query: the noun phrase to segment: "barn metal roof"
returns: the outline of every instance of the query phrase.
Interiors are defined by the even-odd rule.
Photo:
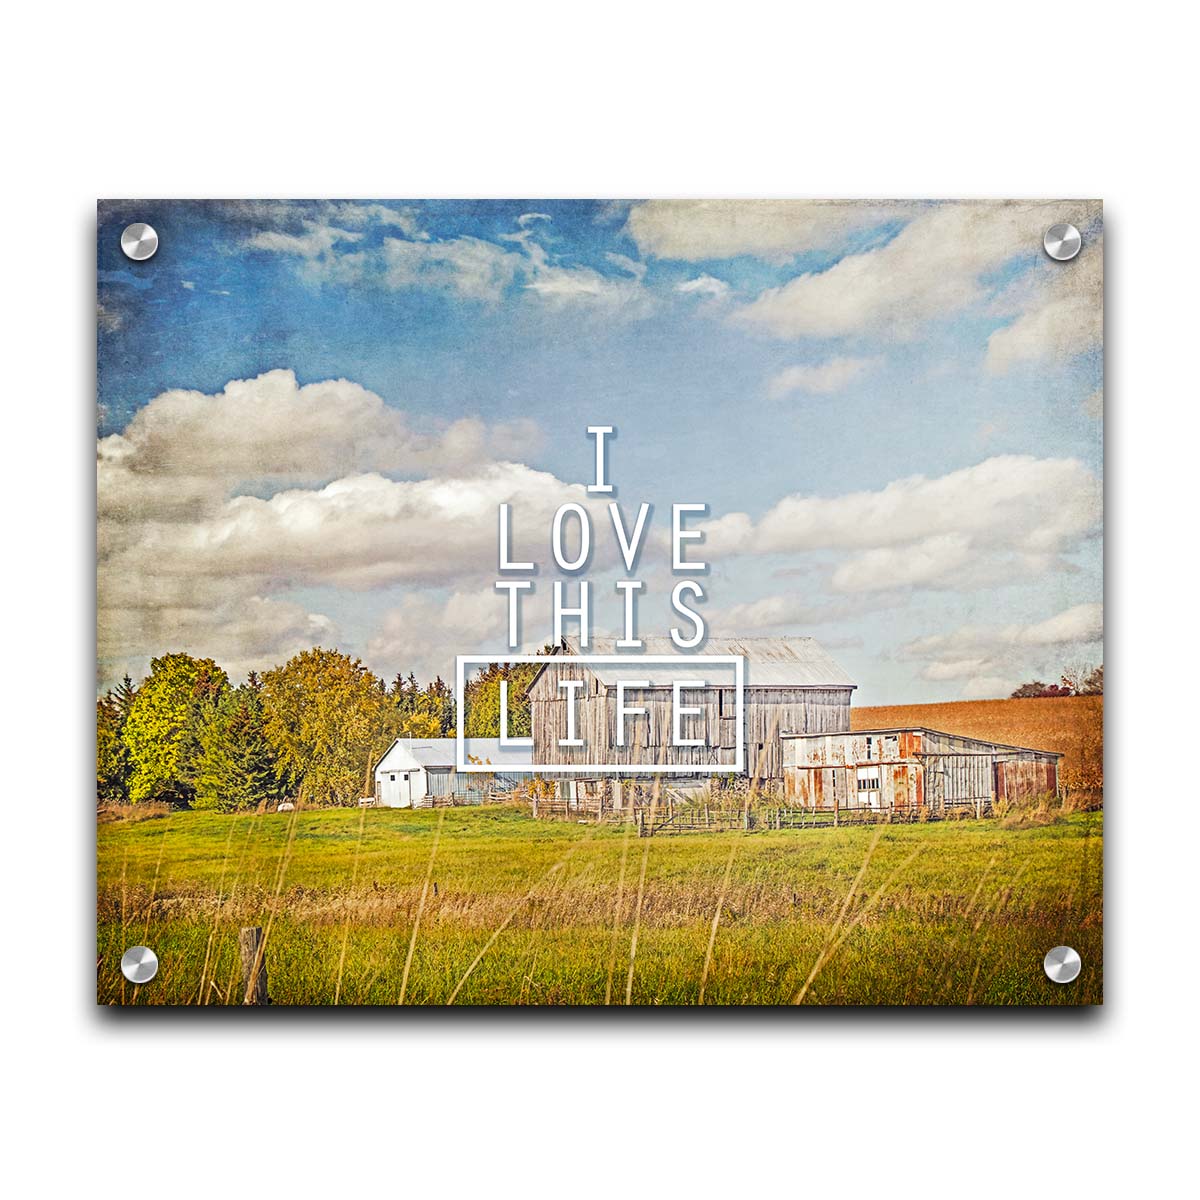
[[[618,655],[629,659],[630,667],[621,664],[592,663],[587,666],[605,686],[614,686],[619,679],[629,679],[631,667],[636,667],[638,678],[650,679],[651,686],[671,687],[683,668],[706,682],[728,685],[732,683],[730,668],[718,666],[688,668],[687,663],[698,655],[741,655],[745,661],[745,686],[750,687],[856,687],[855,683],[813,637],[710,637],[696,651],[680,651],[668,636],[643,636],[644,648],[638,651],[620,651],[613,638],[593,636],[586,650],[581,650],[577,636],[564,637],[566,654]],[[679,667],[638,663],[643,655],[668,655],[679,660]]]
[[[1045,749],[1007,744],[919,725],[891,727],[834,732],[808,733],[782,732],[780,738],[801,740],[833,737],[844,738],[860,738],[868,736],[917,732],[957,739],[988,747],[994,750],[1033,753],[1049,757],[1061,758],[1066,757],[1063,753]]]
[[[411,738],[397,738],[377,765],[376,772],[409,768],[413,762],[423,767],[455,768],[456,762],[456,738],[423,739]],[[501,747],[498,738],[485,738],[472,737],[463,739],[467,763],[477,758],[481,763],[499,766],[527,764],[530,754],[528,748]]]

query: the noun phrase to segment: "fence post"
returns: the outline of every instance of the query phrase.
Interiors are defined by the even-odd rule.
[[[239,947],[241,963],[243,988],[243,1005],[264,1005],[269,1004],[267,970],[263,929],[260,926],[242,928],[239,935]]]

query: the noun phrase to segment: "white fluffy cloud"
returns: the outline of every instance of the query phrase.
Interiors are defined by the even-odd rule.
[[[618,254],[606,255],[617,274],[609,274],[590,266],[556,263],[536,237],[538,225],[552,220],[546,213],[524,213],[518,218],[516,232],[499,235],[499,243],[471,236],[436,238],[420,227],[415,211],[379,205],[336,203],[318,205],[307,217],[268,202],[235,209],[240,218],[265,224],[242,242],[243,249],[294,257],[300,276],[314,283],[377,287],[389,290],[426,289],[448,291],[463,299],[496,304],[513,288],[549,307],[587,309],[608,316],[639,316],[651,310],[651,297],[644,285],[645,265]],[[397,227],[403,236],[386,236],[377,244],[367,239],[365,231],[372,226]]]
[[[414,671],[421,679],[440,674],[449,682],[456,654],[496,653],[502,656],[508,649],[508,597],[489,584],[476,589],[455,589],[445,596],[416,592],[405,595],[399,604],[384,616],[378,632],[367,645],[367,659],[381,672],[387,675],[397,670]],[[521,652],[535,653],[549,639],[551,627],[550,587],[542,583],[520,598],[520,631],[522,638]]]
[[[378,631],[367,646],[368,660],[387,676],[399,670],[412,671],[422,678],[431,678],[439,674],[449,682],[448,674],[456,653],[471,653],[484,648],[506,629],[505,597],[491,588],[473,591],[456,591],[445,599],[428,594],[414,593],[404,596],[400,604],[385,614]]]
[[[417,432],[407,417],[367,390],[341,379],[300,387],[291,371],[276,371],[252,380],[232,382],[217,395],[179,391],[163,393],[138,412],[124,432],[98,442],[98,636],[102,683],[144,671],[149,657],[173,648],[214,657],[234,673],[269,666],[312,644],[334,642],[339,632],[330,616],[287,599],[293,589],[404,587],[404,598],[367,649],[373,665],[445,671],[455,653],[504,646],[507,599],[495,589],[499,504],[511,503],[513,557],[547,563],[553,514],[566,501],[580,502],[592,515],[592,568],[601,573],[616,561],[605,497],[590,497],[584,488],[511,460],[538,443],[538,430],[527,422],[506,426],[465,419],[437,432]],[[543,578],[522,604],[533,641],[546,636],[551,587]],[[646,533],[658,544],[662,530]]]
[[[726,298],[730,291],[729,283],[707,274],[703,274],[675,285],[675,291],[680,294],[700,297],[711,300],[718,300]]]
[[[221,596],[220,589],[204,588],[182,589],[175,603],[152,604],[150,593],[128,588],[125,604],[104,605],[104,583],[97,642],[101,686],[107,686],[126,673],[137,680],[147,671],[149,658],[162,653],[180,651],[213,658],[236,679],[251,670],[278,663],[316,644],[333,645],[339,634],[333,620],[322,614],[309,612],[297,604],[257,595],[241,595],[234,587]]]
[[[882,591],[897,587],[908,587],[949,585],[972,567],[973,549],[971,538],[963,533],[949,533],[927,538],[919,538],[901,546],[883,546],[859,554],[837,567],[833,573],[832,584],[835,590],[846,592]],[[976,571],[967,576],[971,584],[976,586],[981,582]]]
[[[553,512],[566,500],[588,501],[584,488],[514,463],[490,463],[469,474],[399,482],[376,474],[346,476],[316,489],[286,489],[266,498],[250,495],[233,496],[212,510],[183,519],[138,522],[136,541],[122,540],[112,558],[114,567],[144,564],[158,575],[186,579],[190,586],[202,578],[243,579],[256,588],[268,580],[285,587],[323,585],[363,589],[402,581],[437,585],[495,568],[498,506],[505,501],[514,504],[514,555],[545,559]]]
[[[488,459],[509,457],[537,442],[537,429],[528,421],[488,426],[478,419],[465,418],[436,433],[416,432],[403,411],[386,405],[379,396],[346,379],[300,386],[293,372],[277,369],[250,380],[233,381],[215,395],[179,390],[164,392],[138,411],[123,432],[101,439],[98,448],[98,503],[101,520],[193,517],[198,507],[221,502],[236,485],[272,486],[323,482],[356,472],[420,473],[465,471]]]
[[[520,256],[484,240],[465,236],[441,241],[407,241],[394,238],[386,238],[383,245],[383,279],[387,287],[396,290],[412,287],[430,287],[453,291],[466,298],[496,302],[514,282],[521,263]]]
[[[644,255],[667,259],[700,261],[750,255],[781,263],[807,250],[836,248],[855,232],[895,218],[910,207],[904,203],[881,204],[861,201],[824,200],[742,200],[720,199],[701,200],[669,199],[645,201],[632,207],[625,228]]]
[[[98,442],[98,601],[100,658],[112,675],[172,646],[213,655],[229,665],[262,665],[333,634],[330,618],[278,598],[287,588],[328,584],[360,588],[404,580],[442,582],[464,571],[485,571],[495,558],[497,504],[511,499],[526,519],[517,528],[517,552],[533,547],[541,557],[550,514],[565,498],[581,498],[584,491],[523,466],[497,459],[537,443],[537,430],[528,424],[490,426],[470,418],[435,432],[416,432],[406,416],[369,391],[342,379],[300,387],[291,371],[274,371],[253,380],[235,381],[215,395],[183,391],[165,392],[139,411],[124,432]],[[417,477],[389,479],[383,472]]]
[[[416,212],[411,207],[359,201],[315,200],[306,201],[286,200],[237,199],[211,202],[229,220],[253,227],[298,232],[315,225],[335,225],[357,230],[372,225],[397,228],[407,236],[420,238],[427,236],[420,228]]]
[[[331,254],[335,247],[344,242],[354,243],[361,240],[362,235],[327,225],[311,223],[301,232],[297,233],[275,230],[264,230],[251,235],[245,243],[250,249],[297,256],[303,259],[312,260]]]
[[[792,632],[843,620],[879,606],[873,600],[869,605],[854,598],[839,598],[833,601],[814,600],[808,593],[794,592],[767,596],[751,601],[713,610],[707,619],[712,632],[729,636],[759,631],[781,631]],[[822,644],[833,644],[823,638]]]
[[[417,212],[413,208],[355,201],[321,201],[321,208],[328,213],[331,220],[339,224],[359,228],[374,223],[387,227],[397,228],[407,237],[422,240],[430,236],[420,228]]]
[[[816,394],[829,394],[839,391],[877,365],[878,359],[838,356],[820,363],[795,365],[778,372],[768,383],[768,392],[772,398],[779,398],[798,391]]]
[[[921,677],[934,682],[961,682],[966,697],[1007,695],[1020,683],[1035,675],[1054,683],[1065,666],[1082,655],[1095,662],[1102,658],[1103,610],[1100,603],[1085,603],[1068,608],[1039,622],[998,626],[964,626],[952,632],[914,640],[901,647],[897,653],[899,659],[923,664]]]
[[[987,370],[994,374],[1001,374],[1022,363],[1065,359],[1100,346],[1103,333],[1103,266],[1102,245],[1093,240],[1088,242],[1075,259],[1067,263],[1043,262],[1029,284],[1019,314],[1013,322],[995,331],[989,338],[986,359]]]
[[[620,256],[608,256],[623,274],[616,276],[606,275],[587,267],[565,267],[542,265],[533,270],[524,288],[552,307],[585,307],[610,315],[637,315],[649,310],[652,299],[643,284],[644,267]]]
[[[945,317],[990,297],[989,275],[1013,260],[1026,258],[1030,265],[1061,269],[1069,264],[1043,263],[1042,238],[1049,209],[1037,202],[945,203],[919,212],[887,245],[861,253],[848,255],[826,270],[802,274],[784,285],[766,290],[734,316],[741,324],[787,338],[855,336],[872,333],[895,338],[910,338],[925,321]],[[1090,229],[1098,217],[1098,208],[1087,201],[1054,205],[1054,216]]]
[[[745,554],[795,554],[813,551],[841,551],[850,555],[833,570],[833,589],[846,593],[889,590],[900,587],[972,588],[1063,567],[1062,557],[1099,530],[1102,516],[1101,482],[1079,460],[998,456],[936,478],[917,476],[895,481],[880,489],[825,498],[798,494],[783,498],[756,522],[743,512],[726,515],[706,526],[706,547],[713,556]]]

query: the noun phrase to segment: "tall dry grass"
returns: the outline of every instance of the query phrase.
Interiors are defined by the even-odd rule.
[[[508,807],[411,812],[330,810],[289,816],[176,813],[164,822],[107,824],[98,829],[98,999],[103,1003],[241,1004],[238,930],[251,924],[265,927],[271,1001],[278,1004],[683,1004],[880,1003],[1096,1003],[1102,952],[1101,817],[1093,813],[1057,814],[1052,824],[1006,829],[996,820],[862,828],[699,834],[634,842],[632,829],[532,820]],[[1084,954],[1088,974],[1068,992],[1048,984],[1039,966],[1046,947],[1068,941]],[[160,974],[151,986],[130,992],[118,971],[123,948],[141,942],[160,954]]]
[[[147,802],[140,804],[107,804],[97,809],[96,819],[98,823],[125,822],[133,823],[168,817],[173,810],[168,804],[157,802]]]

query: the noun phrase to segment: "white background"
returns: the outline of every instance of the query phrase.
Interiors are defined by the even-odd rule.
[[[1179,1194],[1195,1133],[1196,775],[1190,721],[1195,684],[1196,505],[1195,9],[1163,4],[1060,6],[1012,3],[823,6],[659,4],[485,6],[241,5],[26,7],[6,20],[4,246],[5,641],[3,834],[6,1165],[21,1194],[216,1196],[400,1195],[850,1195]],[[90,807],[93,677],[94,199],[103,196],[637,196],[641,195],[1100,196],[1107,202],[1108,751],[1106,1007],[1091,1013],[520,1014],[114,1014],[93,1008],[93,832]]]

